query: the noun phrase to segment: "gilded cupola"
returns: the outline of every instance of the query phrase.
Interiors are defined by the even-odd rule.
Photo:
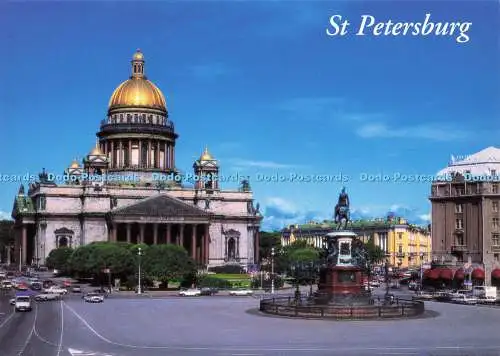
[[[144,55],[139,48],[134,54],[131,61],[132,73],[130,78],[122,83],[116,88],[111,97],[109,103],[108,112],[130,111],[130,109],[148,109],[165,113],[167,111],[165,98],[161,90],[145,76],[145,64]]]

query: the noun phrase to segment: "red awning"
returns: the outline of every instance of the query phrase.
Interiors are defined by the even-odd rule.
[[[481,268],[477,268],[473,270],[472,275],[472,279],[480,280],[484,280],[485,279],[485,275],[484,270],[481,269]]]
[[[432,269],[434,270],[430,270],[430,272],[428,274],[427,278],[431,279],[436,280],[440,278],[440,270],[438,269]]]
[[[460,269],[456,271],[454,277],[455,280],[463,280],[465,279],[465,275],[464,270]]]
[[[500,281],[500,270],[499,268],[492,270],[491,277],[494,279],[499,279]]]
[[[442,268],[440,271],[439,276],[440,279],[447,280],[452,280],[453,278],[453,271],[450,269],[446,268]]]

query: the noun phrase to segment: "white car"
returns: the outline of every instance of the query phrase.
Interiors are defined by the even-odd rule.
[[[201,290],[197,289],[186,289],[188,290],[183,290],[179,292],[179,295],[182,296],[200,296],[201,294]]]
[[[90,293],[84,296],[84,301],[90,303],[103,303],[104,301],[104,296],[100,294],[94,293]]]
[[[229,295],[234,296],[249,296],[253,295],[253,291],[249,289],[242,289],[240,290],[234,290],[230,291]]]
[[[64,295],[68,293],[68,290],[64,288],[61,288],[56,286],[52,286],[48,288],[43,290],[44,293],[51,294],[62,294]]]
[[[49,301],[58,300],[59,298],[59,294],[51,293],[41,293],[43,294],[39,294],[34,297],[35,301]]]
[[[15,305],[16,298],[12,298],[9,300],[9,304],[13,306],[14,305]]]
[[[478,299],[475,297],[463,294],[462,295],[456,296],[452,298],[452,302],[459,304],[474,305],[475,305],[478,303]]]
[[[29,296],[17,296],[15,299],[15,310],[16,312],[21,311],[30,311],[32,310],[31,299]]]

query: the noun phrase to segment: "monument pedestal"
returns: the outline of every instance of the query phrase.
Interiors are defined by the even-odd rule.
[[[356,235],[350,231],[338,231],[327,235],[327,240],[330,245],[335,245],[334,250],[337,250],[335,265],[330,265],[321,269],[316,298],[316,303],[321,304],[337,303],[340,304],[368,304],[371,294],[365,290],[363,279],[363,268],[360,267],[353,263],[352,246],[352,242]]]

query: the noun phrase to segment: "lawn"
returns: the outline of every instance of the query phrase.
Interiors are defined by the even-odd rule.
[[[211,277],[228,280],[230,281],[243,280],[250,280],[251,278],[251,276],[247,274],[213,274],[215,275],[210,275]]]

